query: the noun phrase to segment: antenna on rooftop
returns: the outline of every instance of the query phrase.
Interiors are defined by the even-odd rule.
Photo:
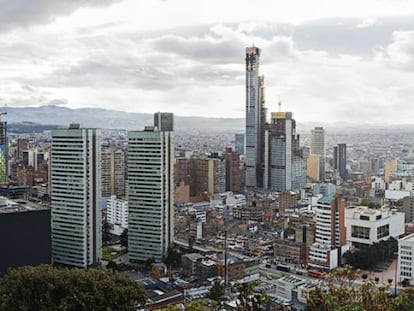
[[[279,97],[278,105],[279,107],[279,112],[281,112],[281,106],[282,104],[280,96]]]

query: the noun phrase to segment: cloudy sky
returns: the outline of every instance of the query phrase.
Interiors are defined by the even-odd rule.
[[[98,107],[133,112],[169,111],[182,116],[244,117],[245,95],[244,57],[245,47],[254,44],[262,49],[261,71],[265,76],[267,106],[270,112],[277,110],[277,103],[281,97],[283,110],[292,111],[298,121],[390,123],[414,123],[414,1],[410,0],[253,0],[0,0],[0,105],[17,106],[62,105],[70,108],[87,107]]]

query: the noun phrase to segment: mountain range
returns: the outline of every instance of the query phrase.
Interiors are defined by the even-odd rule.
[[[2,117],[10,124],[23,124],[29,122],[34,124],[60,126],[66,127],[71,123],[79,123],[86,127],[111,129],[142,130],[145,126],[153,124],[153,114],[147,113],[136,113],[119,111],[100,108],[83,108],[73,109],[61,106],[51,105],[46,106],[34,107],[7,107],[3,109],[8,114]],[[225,131],[238,132],[244,132],[244,118],[235,118],[187,117],[174,115],[175,131],[202,132],[221,132]],[[398,130],[414,130],[414,124],[389,125],[385,124],[363,124],[349,123],[297,122],[297,129],[299,133],[309,133],[310,129],[316,126],[322,126],[329,131],[334,132],[343,132],[367,130],[374,131],[386,131],[391,129]]]

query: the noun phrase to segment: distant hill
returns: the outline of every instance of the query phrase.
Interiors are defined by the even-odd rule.
[[[71,123],[79,123],[86,127],[114,129],[140,130],[149,125],[153,125],[153,114],[145,113],[133,113],[97,108],[86,108],[74,109],[58,106],[43,106],[39,107],[6,107],[7,114],[4,118],[10,124],[21,124],[29,122],[45,125],[50,125],[67,126]],[[236,131],[243,131],[244,127],[244,119],[221,118],[185,117],[175,116],[175,128],[179,131],[193,130],[198,131],[225,131],[229,130]]]
[[[60,106],[50,105],[49,106],[31,107],[9,107],[5,108],[8,114],[4,118],[8,123],[10,129],[16,128],[18,132],[30,130],[30,126],[36,126],[33,124],[38,124],[47,127],[44,129],[51,129],[55,126],[61,126],[65,127],[72,123],[79,123],[86,127],[113,129],[140,130],[145,126],[153,124],[153,114],[147,113],[134,113],[98,108],[88,108],[72,109]],[[176,131],[202,132],[217,132],[219,131],[244,132],[245,128],[244,118],[218,118],[196,117],[184,117],[175,115],[175,127]],[[389,125],[383,124],[367,124],[347,123],[297,122],[298,133],[309,134],[311,129],[315,126],[322,126],[331,134],[336,132],[371,131],[375,131],[380,132],[392,130],[414,130],[414,124]]]

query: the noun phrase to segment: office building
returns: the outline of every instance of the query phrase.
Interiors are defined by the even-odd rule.
[[[245,186],[248,188],[261,188],[263,185],[263,173],[264,151],[264,130],[266,119],[266,113],[264,93],[264,77],[259,75],[259,67],[261,50],[256,47],[248,47],[246,50],[246,123],[245,150]]]
[[[311,130],[311,149],[310,151],[311,155],[318,155],[318,161],[319,163],[317,164],[318,170],[318,175],[317,179],[314,180],[319,181],[324,181],[325,177],[325,130],[321,127],[315,127],[315,128]]]
[[[128,238],[129,260],[142,262],[152,257],[160,261],[166,253],[173,240],[174,230],[173,225],[174,181],[173,177],[174,155],[174,147],[173,132],[158,131],[156,127],[146,127],[144,131],[129,131],[128,136],[128,166],[127,170],[128,180],[128,206],[129,210],[128,221]]]
[[[32,148],[21,152],[23,161],[22,162],[25,168],[30,167],[32,167],[35,171],[40,170],[45,162],[45,153],[44,151],[37,148]]]
[[[316,154],[310,154],[307,159],[307,176],[310,180],[314,182],[318,182],[321,181],[321,156]]]
[[[174,131],[174,117],[173,113],[164,113],[158,112],[154,114],[154,126],[158,128],[159,131]]]
[[[292,116],[292,112],[273,112],[271,115],[271,123],[267,125],[265,134],[264,179],[263,185],[265,189],[269,189],[283,192],[298,189],[303,185],[305,177],[304,163],[299,146],[299,136],[296,132],[296,123]]]
[[[225,160],[226,170],[225,174],[226,182],[226,191],[236,192],[237,193],[241,191],[241,181],[240,177],[241,173],[240,166],[240,157],[239,153],[232,150],[229,146],[225,151]]]
[[[325,130],[321,127],[315,127],[315,128],[311,130],[311,154],[317,154],[323,156],[325,155]]]
[[[345,220],[345,204],[341,196],[334,193],[318,200],[315,210],[316,216],[316,226],[315,243],[313,243],[309,250],[308,263],[311,267],[327,271],[334,269],[341,264],[342,255],[349,247],[346,246],[346,231],[344,222]]]
[[[7,122],[0,119],[0,183],[3,183],[8,181],[8,151],[7,130]],[[0,116],[6,114],[5,112],[0,112]]]
[[[404,232],[404,214],[387,208],[375,209],[369,208],[365,206],[359,206],[357,207],[350,207],[345,209],[345,223],[347,239],[346,238],[348,244],[358,248],[380,242],[383,240],[387,240],[391,237],[398,239]]]
[[[52,263],[85,268],[100,261],[101,255],[101,228],[102,224],[101,205],[101,176],[100,172],[101,148],[101,137],[100,130],[83,128],[78,124],[73,124],[67,129],[52,130],[51,161],[51,196],[52,218],[51,224],[52,236]]]
[[[211,155],[207,157],[178,158],[174,166],[175,177],[174,178],[176,187],[182,182],[190,187],[190,196],[195,197],[203,195],[205,193],[215,194],[224,192],[226,185],[226,163],[225,158],[216,154]]]
[[[346,144],[338,144],[338,145],[334,147],[334,167],[339,173],[339,174],[342,179],[347,179],[348,175],[347,168],[346,169],[347,161]]]
[[[240,155],[244,155],[245,153],[244,148],[245,150],[245,135],[242,133],[236,133],[235,136],[235,141],[234,148],[235,152],[236,152]]]
[[[23,162],[23,152],[30,149],[29,142],[27,139],[20,139],[20,137],[17,141],[16,146],[17,147],[16,156],[19,163]]]
[[[106,147],[102,147],[101,173],[102,181],[102,197],[109,197],[113,195],[120,197],[125,196],[125,153],[122,149],[115,150],[114,148]]]

